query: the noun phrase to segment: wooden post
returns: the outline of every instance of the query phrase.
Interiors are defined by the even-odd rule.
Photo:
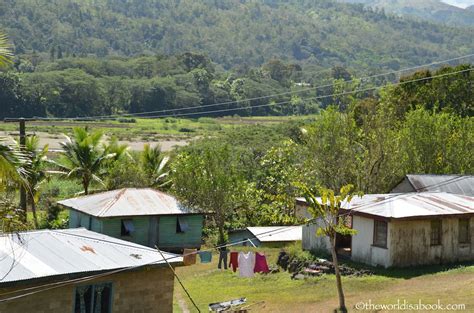
[[[20,207],[22,211],[22,218],[25,223],[27,220],[27,201],[26,188],[23,183],[22,185],[21,183],[20,190]],[[19,121],[20,141],[19,139],[20,145],[20,149],[25,152],[26,138],[26,134],[25,119],[20,117]]]
[[[6,118],[5,117],[4,122],[18,122],[19,124],[19,139],[20,149],[25,152],[26,138],[26,121],[28,120],[30,121],[35,119],[15,118]],[[24,222],[28,221],[27,220],[27,188],[24,184],[20,184],[20,208],[22,211],[21,217]]]

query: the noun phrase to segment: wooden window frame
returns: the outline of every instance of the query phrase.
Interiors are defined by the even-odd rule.
[[[372,245],[376,247],[387,249],[388,245],[388,222],[384,220],[380,220],[374,219],[373,236],[373,243]],[[382,244],[378,242],[377,230],[379,225],[383,225],[384,223],[385,227],[385,242],[386,243]]]
[[[442,234],[443,226],[442,219],[435,219],[430,221],[430,246],[438,246],[442,245]],[[432,227],[436,224],[440,225],[436,227],[438,227],[437,234],[438,235],[434,236],[434,227]],[[436,241],[434,240],[435,238],[436,240]]]
[[[458,221],[458,243],[461,244],[470,244],[471,240],[470,235],[470,219],[468,218],[460,218]],[[462,222],[466,222],[467,225],[464,225],[467,227],[466,232],[466,236],[465,241],[462,241],[461,238],[461,224]]]

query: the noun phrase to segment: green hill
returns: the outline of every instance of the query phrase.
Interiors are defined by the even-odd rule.
[[[207,54],[212,60],[226,68],[252,66],[258,66],[275,57],[288,61],[312,65],[316,68],[326,68],[340,64],[354,68],[388,68],[395,69],[409,65],[419,64],[472,52],[474,48],[472,29],[458,29],[391,16],[357,5],[338,3],[328,0],[315,1],[305,0],[289,3],[283,0],[249,1],[217,0],[213,1],[181,0],[156,1],[152,0],[57,0],[47,1],[25,0],[5,0],[0,3],[0,27],[5,29],[15,45],[16,53],[47,59],[52,55],[81,56],[178,54],[189,51]]]
[[[360,3],[373,8],[383,9],[387,12],[407,16],[411,16],[435,22],[443,23],[454,26],[474,26],[474,10],[471,8],[464,9],[442,2],[439,0],[420,0],[416,1],[410,0],[342,0],[342,2],[353,3]]]

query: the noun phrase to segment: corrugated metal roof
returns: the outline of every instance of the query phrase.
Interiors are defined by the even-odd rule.
[[[422,192],[426,191],[437,192],[446,192],[456,194],[460,194],[470,196],[474,196],[474,175],[430,175],[432,174],[415,175],[411,174],[406,176],[416,192]]]
[[[59,275],[88,272],[112,270],[148,264],[153,262],[157,264],[165,263],[160,253],[154,249],[89,231],[83,228],[62,230],[44,230],[0,235],[0,284],[10,282],[48,277]],[[164,257],[171,263],[182,262],[182,257],[174,254],[163,252]]]
[[[371,194],[353,198],[350,204],[344,203],[340,206],[344,209],[349,210],[355,215],[361,215],[365,214],[387,218],[399,219],[420,217],[470,214],[474,214],[474,197],[453,194],[442,192],[422,192],[418,193],[390,194]],[[298,201],[305,202],[304,198],[298,198]]]
[[[139,216],[153,215],[190,214],[191,212],[185,208],[173,197],[160,191],[148,188],[140,189],[130,188],[116,190],[64,200],[57,202],[65,206],[94,216],[101,217]]]
[[[251,232],[259,241],[264,242],[270,242],[293,241],[302,241],[302,226],[275,226],[273,227],[247,227],[247,230]]]

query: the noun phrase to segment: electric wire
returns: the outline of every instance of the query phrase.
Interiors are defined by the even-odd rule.
[[[195,251],[193,252],[181,255],[177,255],[156,261],[150,262],[143,264],[122,268],[104,273],[79,278],[75,279],[71,279],[59,282],[41,285],[17,290],[0,294],[0,297],[11,294],[14,294],[26,291],[32,290],[34,291],[2,299],[0,299],[0,303],[6,302],[14,300],[61,287],[75,283],[84,282],[107,276],[126,271],[148,266],[159,264],[170,260],[187,256],[199,253],[199,251]],[[256,239],[268,236],[285,231],[288,228],[294,226],[283,226],[280,228],[260,233],[252,238],[248,238],[244,240],[235,241],[231,243],[216,246],[212,248],[200,250],[201,251],[211,251],[225,247],[228,247],[240,244],[248,241],[252,239]],[[97,238],[88,237],[96,240]]]
[[[303,89],[284,92],[257,97],[235,100],[204,105],[181,108],[166,109],[143,112],[133,113],[113,114],[107,115],[87,116],[67,118],[57,118],[37,117],[38,119],[51,120],[65,119],[69,120],[86,119],[103,119],[121,117],[138,117],[142,115],[146,115],[165,112],[173,112],[186,110],[199,109],[210,107],[220,106],[230,104],[235,104],[249,101],[260,100],[284,95],[301,93],[326,88],[333,86],[332,82],[331,84],[322,85]],[[356,78],[344,82],[349,83],[361,80],[362,81],[374,78],[397,74],[435,65],[443,64],[458,60],[469,58],[474,56],[474,53],[453,58],[432,62],[427,64],[419,65],[389,72],[376,74],[368,76]]]

